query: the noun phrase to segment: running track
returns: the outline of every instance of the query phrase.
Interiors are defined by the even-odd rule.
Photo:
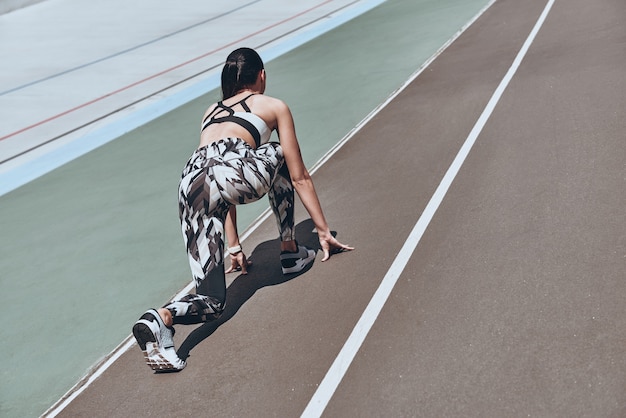
[[[201,415],[234,416],[350,416],[621,416],[624,412],[624,309],[626,244],[624,232],[624,72],[624,5],[615,1],[582,2],[500,0],[351,136],[314,174],[321,198],[340,239],[358,247],[285,283],[277,273],[275,233],[272,220],[261,222],[244,241],[256,265],[249,275],[234,278],[229,289],[229,310],[222,325],[193,350],[185,372],[164,376],[150,374],[137,349],[126,352],[60,412],[60,416]],[[316,242],[304,217],[300,233],[302,242]],[[189,330],[181,328],[177,336],[181,342]]]
[[[195,350],[184,373],[164,377],[147,373],[137,350],[129,352],[65,412],[69,415],[108,407],[107,414],[168,414],[233,416],[318,416],[323,412],[331,416],[620,416],[624,411],[624,265],[625,261],[624,220],[624,73],[623,26],[619,24],[625,6],[614,2],[593,3],[526,2],[497,1],[485,15],[360,130],[317,172],[316,181],[341,239],[356,244],[357,251],[336,258],[287,283],[274,283],[276,264],[265,260],[276,248],[265,248],[273,236],[271,221],[262,224],[246,241],[259,264],[251,276],[236,278],[231,287],[237,314]],[[135,399],[150,399],[149,406]]]

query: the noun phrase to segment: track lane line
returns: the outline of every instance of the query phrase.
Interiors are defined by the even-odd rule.
[[[125,54],[159,42],[166,39],[206,24],[232,14],[245,8],[263,0],[255,0],[251,2],[240,6],[199,22],[190,25],[183,28],[140,44],[97,59],[50,75],[0,92],[0,96],[6,95],[18,91],[71,73],[120,56]]]
[[[555,0],[549,0],[531,32],[518,53],[511,66],[499,84],[492,96],[439,185],[408,237],[404,244],[365,310],[307,406],[303,412],[300,418],[312,418],[321,416],[340,383],[391,293],[395,285],[431,221],[474,144],[488,120],[509,83],[515,74],[546,18]]]

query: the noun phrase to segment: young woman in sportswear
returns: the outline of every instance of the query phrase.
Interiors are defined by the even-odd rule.
[[[231,271],[241,269],[243,274],[247,273],[248,262],[239,242],[236,224],[236,205],[253,202],[267,194],[278,225],[281,241],[281,266],[284,274],[297,273],[313,262],[316,254],[313,250],[297,244],[294,232],[294,189],[298,194],[317,230],[324,261],[334,252],[354,249],[334,239],[327,223],[311,178],[302,159],[291,112],[286,104],[278,99],[265,95],[266,75],[261,57],[253,49],[241,48],[232,52],[228,57],[222,71],[222,88],[223,100],[210,106],[207,110],[202,121],[200,144],[184,167],[179,187],[179,210],[183,235],[197,294],[188,295],[161,308],[148,310],[133,326],[133,333],[149,366],[155,371],[178,371],[186,367],[185,359],[180,359],[174,349],[172,325],[177,324],[197,324],[218,318],[223,313],[226,294],[224,263],[224,235],[228,236]],[[278,134],[280,143],[267,142],[275,129]]]

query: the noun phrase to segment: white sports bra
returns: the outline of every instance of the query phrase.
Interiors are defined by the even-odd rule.
[[[245,102],[253,93],[231,106],[224,105],[222,101],[218,102],[216,106],[211,113],[207,115],[203,122],[201,132],[210,125],[215,123],[230,122],[236,123],[246,129],[253,137],[257,147],[268,142],[270,138],[272,131],[267,125],[265,121],[260,117],[252,112]],[[239,104],[244,108],[245,112],[235,112],[232,108]],[[216,116],[224,111],[228,114],[225,116]]]

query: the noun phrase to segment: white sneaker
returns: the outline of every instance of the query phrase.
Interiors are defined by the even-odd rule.
[[[312,263],[315,258],[316,254],[314,250],[298,244],[298,252],[292,252],[284,251],[280,253],[280,258],[283,274],[299,273]]]
[[[133,334],[138,344],[144,355],[144,359],[150,368],[158,372],[177,371],[182,370],[186,365],[185,361],[181,360],[177,355],[174,347],[173,336],[173,329],[166,326],[156,310],[150,309],[144,313],[140,319],[133,326]]]

